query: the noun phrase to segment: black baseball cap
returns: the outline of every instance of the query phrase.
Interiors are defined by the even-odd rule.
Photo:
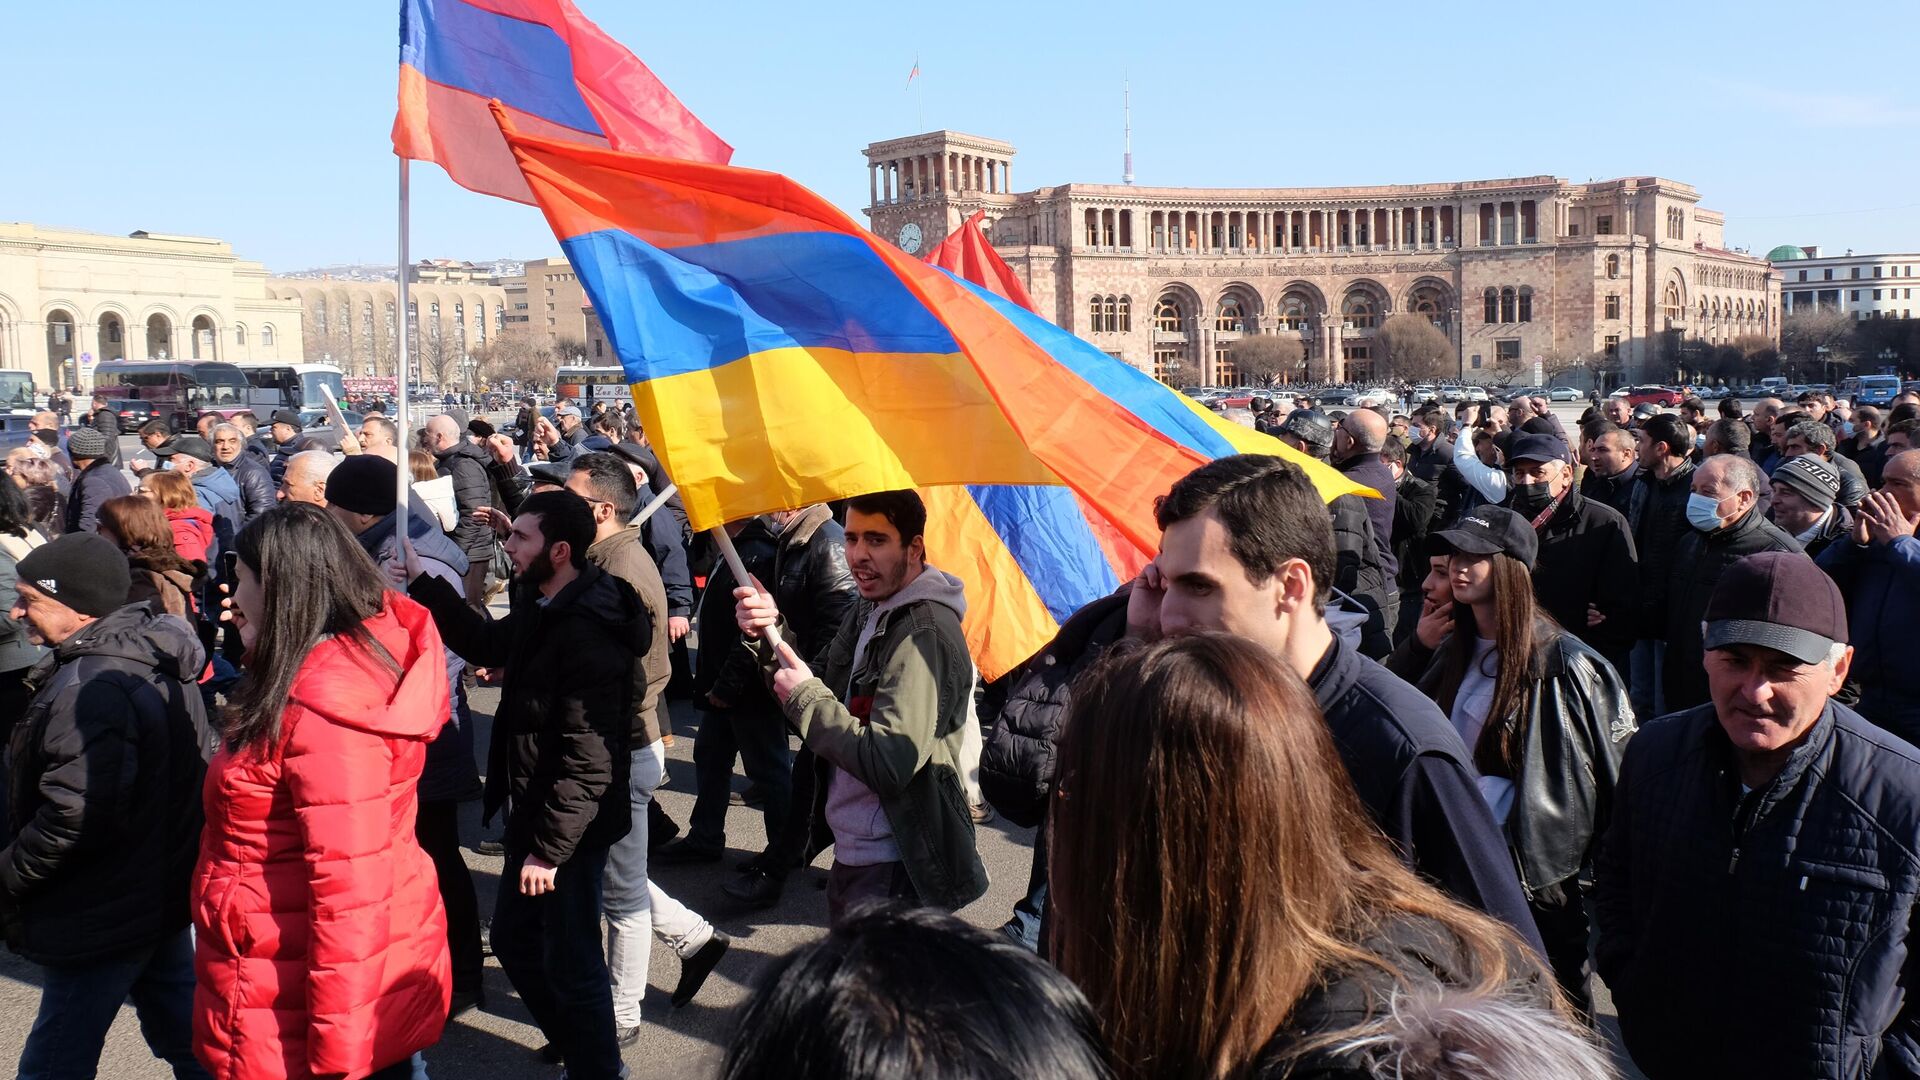
[[[1570,463],[1571,459],[1569,448],[1565,442],[1556,436],[1545,434],[1522,434],[1513,438],[1505,454],[1508,462],[1527,460],[1539,462],[1552,461]]]
[[[1504,553],[1518,560],[1531,570],[1535,563],[1538,551],[1538,536],[1529,521],[1513,511],[1498,506],[1482,506],[1474,508],[1461,517],[1456,525],[1433,535],[1432,542],[1437,550],[1486,555]]]
[[[184,454],[210,464],[217,462],[211,443],[197,435],[181,435],[153,449],[156,458],[164,460],[179,454]]]
[[[1703,644],[1707,651],[1742,644],[1756,645],[1782,652],[1805,664],[1823,663],[1834,647],[1850,640],[1845,602],[1835,582],[1802,552],[1755,553],[1732,564],[1719,578],[1705,610]]]

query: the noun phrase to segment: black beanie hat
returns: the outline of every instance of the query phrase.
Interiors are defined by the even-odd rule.
[[[35,549],[17,563],[16,571],[19,582],[28,585],[80,614],[100,618],[127,604],[131,578],[128,560],[116,545],[95,533],[78,532],[63,535]]]
[[[378,454],[363,453],[348,456],[336,466],[327,478],[326,494],[328,502],[352,513],[374,516],[384,516],[394,511],[397,499],[397,465]]]

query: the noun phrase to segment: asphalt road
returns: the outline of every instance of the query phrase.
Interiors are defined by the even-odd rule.
[[[733,944],[697,998],[685,1008],[674,1010],[667,999],[678,977],[678,958],[656,940],[642,1038],[624,1056],[636,1080],[700,1077],[716,1072],[739,1010],[772,961],[823,934],[827,922],[824,883],[830,852],[791,877],[779,906],[760,912],[740,911],[720,890],[734,874],[733,865],[764,846],[764,831],[759,812],[736,804],[728,812],[727,857],[721,864],[654,868],[651,880],[733,937]],[[534,1053],[543,1041],[495,960],[487,958],[487,1005],[460,1017],[425,1055],[432,1076],[449,1080],[480,1077],[504,1080],[547,1080],[558,1072]],[[1002,924],[1026,887],[1034,833],[997,819],[980,830],[978,844],[993,883],[985,896],[959,913],[966,920],[989,929]],[[37,968],[0,949],[0,1062],[16,1062],[39,1003]],[[165,1080],[171,1073],[147,1051],[131,1008],[123,1008],[108,1038],[98,1075],[109,1080]],[[676,739],[669,753],[669,784],[657,793],[661,804],[684,829],[693,799],[692,745],[702,714],[684,702],[673,708]],[[503,860],[480,855],[471,848],[483,838],[476,804],[470,804],[462,824],[467,860],[474,873],[483,917],[490,914]],[[483,746],[499,693],[483,687],[472,698]],[[1614,1034],[1611,1003],[1601,988],[1598,1004],[1603,1031]],[[1554,409],[1571,427],[1584,405]],[[744,791],[745,776],[736,769],[733,788]],[[129,437],[122,450],[136,449]]]

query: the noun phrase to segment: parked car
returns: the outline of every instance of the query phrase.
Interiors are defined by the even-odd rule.
[[[108,406],[119,418],[121,430],[126,433],[156,418],[151,402],[138,399],[113,399],[108,401]]]
[[[1651,403],[1660,406],[1677,406],[1686,398],[1680,392],[1668,387],[1654,385],[1626,386],[1611,396],[1624,398],[1629,405],[1634,406]]]
[[[1491,398],[1488,390],[1485,386],[1476,384],[1464,388],[1465,400],[1471,402],[1489,402]]]
[[[1353,402],[1356,407],[1369,408],[1390,406],[1398,401],[1397,395],[1388,389],[1377,387],[1370,387],[1359,391],[1353,395]]]
[[[1551,402],[1576,402],[1583,399],[1584,394],[1575,388],[1564,386],[1552,387],[1546,394]]]
[[[301,412],[302,436],[319,447],[338,451],[342,433],[333,426],[329,412],[324,409],[311,409]],[[343,415],[351,429],[357,431],[364,418],[359,412],[343,411]]]
[[[1355,403],[1353,392],[1345,389],[1335,388],[1322,391],[1315,399],[1317,407],[1324,410],[1329,407],[1353,407]]]

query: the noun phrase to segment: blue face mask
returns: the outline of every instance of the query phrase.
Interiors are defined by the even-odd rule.
[[[1710,496],[1695,492],[1689,494],[1686,509],[1686,516],[1691,526],[1704,533],[1711,533],[1721,527],[1721,522],[1718,512],[1719,501]]]
[[[1855,424],[1851,421],[1846,421],[1842,423],[1842,437],[1851,437],[1855,435]]]
[[[1706,441],[1704,433],[1695,435],[1694,443],[1695,449],[1703,449]]]

